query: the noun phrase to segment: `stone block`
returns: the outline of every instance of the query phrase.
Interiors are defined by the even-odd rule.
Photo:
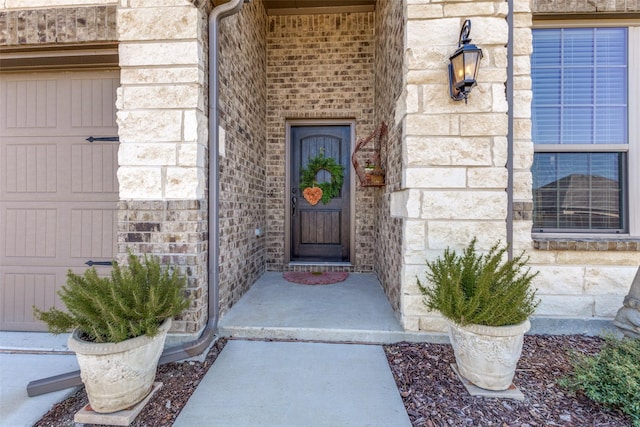
[[[187,83],[198,84],[204,82],[204,72],[196,65],[189,67],[167,68],[125,68],[120,70],[120,81],[122,85],[137,84],[160,84],[167,83],[174,84]]]
[[[504,167],[475,167],[467,169],[467,186],[470,188],[505,189],[507,185],[507,169]]]
[[[519,199],[532,199],[532,188],[533,184],[531,172],[528,169],[523,171],[514,171],[514,185],[513,190],[514,198]]]
[[[429,46],[447,46],[451,52],[449,55],[455,51],[462,22],[460,18],[446,18],[426,20],[408,20],[405,27],[407,48],[411,49]],[[474,33],[475,31],[475,19],[474,21]]]
[[[594,295],[594,314],[596,317],[613,318],[615,317],[619,309],[622,308],[625,295]]]
[[[404,225],[405,247],[409,250],[413,250],[422,251],[425,249],[426,241],[426,225],[424,221],[416,220],[405,220]]]
[[[402,310],[404,315],[413,316],[419,316],[426,315],[430,313],[425,306],[423,302],[423,295],[402,295]]]
[[[508,112],[508,105],[506,97],[506,93],[504,81],[491,85],[491,95],[492,103],[490,111],[498,113],[504,113]]]
[[[623,296],[627,294],[631,286],[632,282],[637,270],[635,266],[624,267],[622,266],[615,266],[609,267],[600,266],[596,267],[586,267],[585,274],[585,292],[593,295],[614,294]]]
[[[440,4],[419,4],[415,5],[407,5],[407,17],[409,20],[420,19],[426,19],[439,18],[443,17],[443,6]]]
[[[199,64],[203,56],[202,47],[195,41],[184,41],[180,42],[166,42],[144,43],[125,42],[119,44],[119,59],[121,67],[128,67],[158,65],[186,65]]]
[[[486,113],[484,114],[465,115],[464,119],[464,123],[460,128],[461,135],[466,136],[506,136],[508,119],[507,114],[499,113]]]
[[[408,85],[406,88],[406,99],[405,97],[406,104],[406,108],[405,112],[410,114],[415,113],[419,113],[421,108],[419,98],[420,86],[412,85]]]
[[[205,174],[202,168],[172,167],[166,168],[165,198],[170,199],[183,199],[190,200],[204,198],[205,181],[206,182]]]
[[[401,191],[397,191],[390,194],[390,214],[392,217],[409,218],[420,218],[421,200],[421,192],[418,190],[405,190]]]
[[[448,327],[449,323],[447,319],[442,316],[432,314],[432,315],[420,317],[419,327],[420,331],[429,332],[433,332],[448,333]]]
[[[145,7],[128,9],[120,8],[118,12],[118,18],[119,40],[123,41],[136,40],[166,40],[193,39],[198,37],[199,17],[198,11],[193,5],[178,7],[165,7],[144,5]]]
[[[160,167],[144,167],[122,166],[118,169],[117,176],[120,187],[119,194],[121,200],[133,199],[146,200],[159,200],[163,198],[162,189],[162,171]]]
[[[460,249],[468,245],[474,237],[479,238],[477,248],[482,251],[487,251],[498,241],[506,242],[506,224],[504,220],[498,221],[463,221],[459,220],[455,221],[428,220],[427,226],[428,248],[432,250],[442,251],[448,247],[455,247]]]
[[[177,165],[184,167],[205,167],[205,160],[206,152],[204,144],[194,143],[181,143],[177,145]]]
[[[176,142],[181,140],[182,124],[182,112],[178,110],[158,110],[152,111],[148,110],[126,111],[117,112],[117,120],[119,128],[119,133],[121,142],[139,142],[150,141],[163,142],[172,141]]]
[[[177,148],[175,143],[164,143],[147,142],[143,143],[120,143],[118,154],[119,164],[122,166],[157,166],[176,165]]]
[[[471,36],[476,42],[484,47],[488,45],[496,45],[503,46],[507,44],[508,40],[508,26],[504,16],[498,16],[496,17],[474,17],[472,20],[472,29]],[[475,1],[474,3],[474,10],[475,8]]]
[[[147,86],[123,86],[123,95],[124,109],[150,109],[159,108],[163,109],[176,108],[204,108],[204,101],[202,95],[202,88],[198,85],[193,84],[189,85],[175,85]]]
[[[524,118],[524,119],[531,118],[532,91],[515,91],[514,94],[514,100],[513,104],[514,116],[521,119]]]
[[[405,177],[404,182],[406,187],[413,188],[464,188],[466,185],[466,177],[465,168],[460,168],[442,167],[436,168],[422,167],[420,168],[410,167],[405,170]]]
[[[422,218],[433,220],[433,219],[440,220],[444,219],[449,220],[494,220],[506,218],[506,204],[507,200],[506,193],[503,188],[501,191],[427,191],[423,192]]]
[[[532,48],[532,35],[531,28],[523,27],[517,28],[517,26],[514,30],[514,37],[515,41],[514,46],[514,55],[530,55]]]
[[[541,266],[537,265],[532,266],[532,271],[538,271],[539,273],[532,283],[537,288],[540,295],[583,295],[585,271],[583,267],[569,267],[550,265]]]
[[[406,137],[407,163],[410,166],[488,166],[492,165],[492,146],[491,139],[482,137],[466,138],[439,136],[430,137],[426,136],[422,137],[418,136],[412,137]]]
[[[475,24],[477,17],[484,16],[490,16],[495,14],[494,2],[487,2],[477,1],[473,3],[473,10],[472,31],[471,36],[475,38],[476,37],[475,30]],[[444,16],[449,17],[461,17],[463,18],[468,16],[470,11],[470,7],[468,3],[464,2],[458,3],[444,3]]]
[[[594,300],[592,296],[564,295],[541,295],[541,302],[536,311],[535,316],[549,316],[569,318],[589,318],[594,316]]]
[[[636,266],[640,265],[640,253],[636,252],[618,251],[557,251],[556,261],[560,264],[571,264],[594,265],[621,267]]]
[[[442,115],[410,114],[405,117],[406,136],[443,136],[458,135],[459,131],[459,119],[457,115]]]

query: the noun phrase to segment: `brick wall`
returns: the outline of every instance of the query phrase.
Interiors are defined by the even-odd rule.
[[[375,69],[376,77],[375,94],[376,124],[383,122],[388,125],[388,135],[381,147],[381,158],[386,174],[386,187],[370,189],[375,198],[373,225],[375,244],[375,270],[396,313],[400,314],[402,262],[403,219],[390,217],[390,194],[401,187],[402,167],[402,119],[402,111],[396,112],[396,105],[403,93],[404,76],[403,63],[404,37],[404,3],[393,0],[378,0],[376,8],[376,60]]]
[[[172,201],[129,200],[118,203],[118,225],[117,234],[119,261],[124,263],[128,250],[135,254],[151,254],[160,258],[161,263],[178,269],[187,279],[188,292],[193,301],[190,307],[174,321],[171,330],[173,334],[194,335],[204,327],[207,314],[207,202],[203,200]]]
[[[107,5],[101,6],[44,8],[25,10],[0,9],[0,46],[38,45],[45,44],[78,43],[100,42],[117,40],[116,25],[116,5]]]
[[[285,232],[285,169],[285,123],[287,119],[355,119],[357,138],[365,137],[374,130],[373,84],[374,78],[374,13],[347,13],[292,16],[269,16],[267,24],[267,129],[266,176],[268,192],[266,203],[268,224],[266,261],[268,269],[278,271],[286,268],[284,248]],[[355,192],[356,202],[356,247],[356,259],[351,261],[357,271],[373,270],[373,190],[357,187]]]
[[[234,305],[265,270],[265,237],[256,237],[255,228],[267,230],[265,170],[266,164],[266,45],[266,14],[261,0],[255,0],[243,6],[239,14],[223,19],[221,24],[220,51],[220,89],[221,127],[225,129],[226,139],[224,154],[220,156],[220,241],[221,245],[220,264],[220,302],[222,312]]]

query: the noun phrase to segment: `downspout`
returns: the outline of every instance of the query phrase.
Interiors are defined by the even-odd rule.
[[[208,304],[207,323],[198,339],[173,347],[165,349],[158,364],[164,364],[198,356],[207,350],[216,337],[217,328],[219,317],[219,243],[220,239],[219,226],[219,136],[218,132],[219,124],[219,114],[218,37],[219,25],[222,18],[238,13],[241,9],[244,2],[249,4],[250,0],[231,0],[212,9],[208,17],[209,27],[209,146],[208,198]],[[32,381],[27,386],[27,394],[31,397],[82,385],[80,377],[80,370]]]
[[[513,162],[514,152],[514,113],[513,109],[514,105],[514,58],[513,56],[515,39],[514,38],[514,20],[513,16],[514,0],[508,0],[508,12],[507,16],[508,32],[507,55],[507,71],[506,96],[508,107],[507,151],[507,206],[506,229],[506,241],[508,249],[508,260],[513,259],[513,214],[514,200],[514,168]]]

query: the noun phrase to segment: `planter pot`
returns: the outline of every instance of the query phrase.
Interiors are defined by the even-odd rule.
[[[79,331],[75,330],[69,338],[68,345],[71,350],[75,351],[80,368],[82,382],[84,383],[90,404],[93,410],[100,413],[114,412],[128,408],[144,399],[151,389],[155,378],[158,361],[163,350],[166,335],[171,325],[171,318],[163,322],[157,335],[153,337],[142,336],[116,343],[92,343],[79,338]]]
[[[473,325],[461,326],[453,323],[449,323],[449,334],[459,372],[462,376],[478,387],[490,390],[507,390],[511,384],[514,376],[517,363],[521,355],[524,333],[530,329],[530,323],[528,320],[517,325],[494,327],[479,325]]]

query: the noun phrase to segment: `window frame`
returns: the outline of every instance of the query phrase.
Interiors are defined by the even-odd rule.
[[[640,75],[640,20],[595,19],[587,20],[552,20],[533,21],[532,29],[620,27],[627,28],[628,72],[627,78],[628,90],[628,144],[613,144],[604,146],[597,144],[535,144],[532,134],[533,153],[556,152],[625,152],[627,156],[627,164],[622,176],[627,179],[623,184],[623,190],[626,194],[625,206],[627,218],[627,231],[615,232],[594,230],[560,231],[539,231],[533,228],[532,235],[534,239],[560,238],[558,239],[595,238],[600,239],[628,237],[635,238],[640,237],[640,81],[631,77]]]

